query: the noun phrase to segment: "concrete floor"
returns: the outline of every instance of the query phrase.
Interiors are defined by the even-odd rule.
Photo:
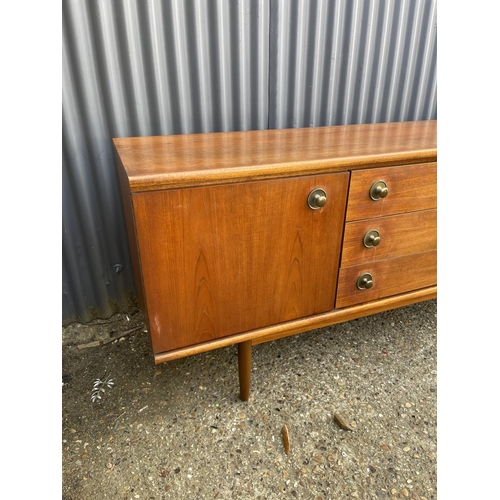
[[[424,500],[436,499],[436,383],[436,330],[437,300],[433,300],[253,347],[251,397],[247,404],[238,399],[237,348],[233,346],[154,366],[148,335],[143,328],[111,344],[80,350],[75,346],[92,340],[105,339],[143,324],[140,312],[89,325],[72,324],[63,329],[63,474],[63,500],[108,499],[227,499],[231,498],[378,499],[410,498]],[[114,386],[103,393],[101,403],[91,403],[91,392],[95,379],[113,378]],[[334,420],[335,413],[341,413],[354,430],[342,430]],[[285,453],[281,427],[287,426],[290,438],[290,454]]]

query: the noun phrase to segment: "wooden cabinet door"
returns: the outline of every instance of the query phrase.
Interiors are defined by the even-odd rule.
[[[331,310],[334,305],[349,176],[347,172],[341,173],[132,194],[141,269],[150,333],[155,354],[270,325]],[[313,188],[322,188],[327,194],[326,206],[313,211],[307,204],[307,197]]]

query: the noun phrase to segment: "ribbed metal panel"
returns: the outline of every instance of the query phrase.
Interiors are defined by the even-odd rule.
[[[437,117],[436,98],[436,2],[432,0],[276,0],[272,2],[271,22],[270,97],[270,128],[281,128],[432,119]]]
[[[125,310],[135,293],[112,144],[112,137],[257,129],[268,128],[269,0],[163,1],[92,1],[70,0],[63,2],[63,285],[63,322],[109,316],[114,311]]]
[[[436,4],[430,0],[399,1],[341,0],[148,0],[65,0],[63,12],[63,322],[84,321],[127,309],[135,293],[111,138],[115,137],[310,126],[335,124],[426,119],[436,118]]]

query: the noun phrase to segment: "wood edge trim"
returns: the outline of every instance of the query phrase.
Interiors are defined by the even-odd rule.
[[[136,288],[141,288],[137,290],[140,305],[143,311],[146,328],[150,331],[149,322],[146,293],[143,278],[142,265],[142,261],[140,257],[140,250],[137,235],[137,229],[135,211],[132,192],[130,190],[130,185],[128,176],[118,151],[116,153],[117,167],[120,185],[119,187],[122,200],[122,205],[124,212],[129,211],[132,224],[130,229],[126,223],[127,238],[129,245],[130,259],[133,266],[137,265],[139,267],[133,273],[134,281]],[[134,262],[133,250],[130,247],[134,244],[137,255],[137,263]],[[122,188],[122,182],[129,185],[129,191]],[[134,234],[129,234],[130,230]],[[116,151],[116,143],[115,148]]]
[[[374,314],[388,310],[432,299],[437,297],[437,285],[427,288],[346,308],[335,310],[325,313],[254,330],[217,339],[193,346],[177,349],[172,351],[154,354],[154,363],[158,364],[243,342],[252,340],[252,345],[296,334]]]
[[[267,180],[277,178],[333,173],[341,171],[367,168],[437,162],[437,149],[433,148],[424,150],[403,152],[386,155],[376,155],[356,156],[343,158],[269,164],[216,169],[197,171],[145,176],[129,176],[130,192],[135,193],[191,187],[225,184],[247,181]]]

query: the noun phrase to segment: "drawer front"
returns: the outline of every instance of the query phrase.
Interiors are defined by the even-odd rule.
[[[346,224],[343,245],[341,267],[346,267],[388,259],[435,250],[437,246],[437,209],[423,211],[351,222]],[[374,236],[375,240],[370,240],[370,236]]]
[[[351,221],[429,209],[437,207],[437,163],[431,163],[352,171],[346,220]],[[374,201],[370,194],[371,187],[379,181],[383,181],[387,187],[387,195]]]
[[[341,308],[406,292],[432,286],[437,284],[437,251],[432,251],[408,256],[345,268],[340,270],[336,303],[336,308]],[[368,272],[372,276],[373,286],[368,289],[359,289],[357,285],[358,278]]]

